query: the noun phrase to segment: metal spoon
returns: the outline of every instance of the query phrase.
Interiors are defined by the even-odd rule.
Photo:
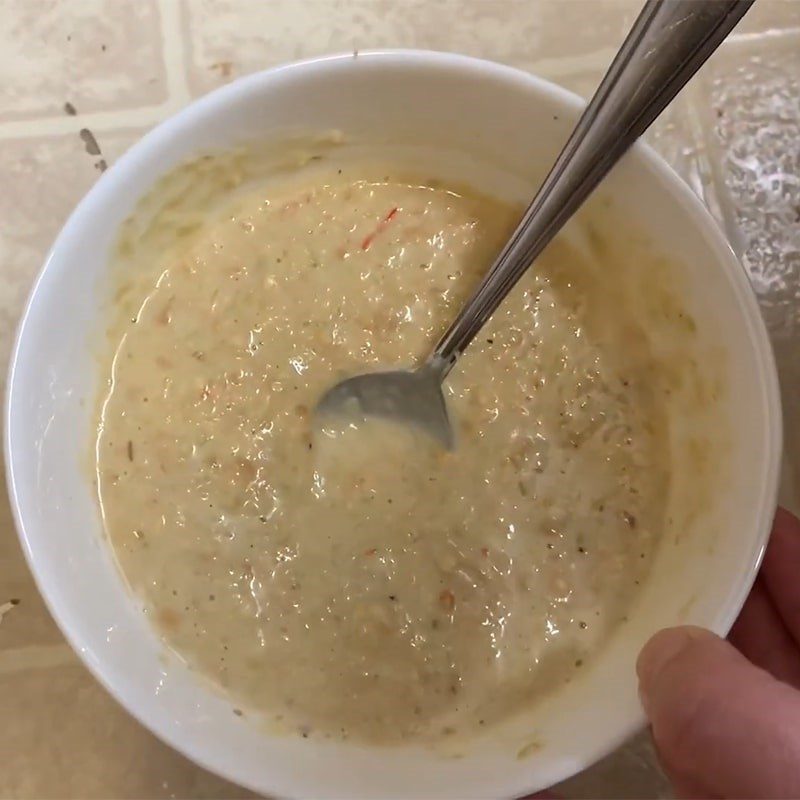
[[[550,172],[512,236],[481,283],[424,363],[416,369],[361,374],[337,384],[321,398],[316,411],[322,415],[349,413],[362,417],[377,416],[415,425],[451,448],[454,438],[441,385],[455,363],[524,272],[632,144],[643,133],[732,30],[754,0],[648,0]]]

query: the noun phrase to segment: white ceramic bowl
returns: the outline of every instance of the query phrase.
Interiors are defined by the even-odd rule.
[[[118,227],[159,176],[191,156],[279,133],[338,129],[360,137],[445,144],[498,161],[521,175],[540,175],[562,144],[582,105],[575,96],[519,71],[459,56],[418,52],[387,52],[321,59],[250,76],[206,96],[148,134],[99,180],[68,220],[36,281],[21,323],[8,378],[6,452],[10,495],[21,541],[41,592],[62,630],[91,671],[128,710],[158,736],[206,768],[260,792],[278,796],[385,797],[478,797],[518,795],[550,785],[585,767],[620,744],[643,723],[634,676],[635,654],[648,635],[663,626],[688,620],[725,633],[738,612],[755,575],[774,511],[780,442],[780,413],[773,355],[746,275],[708,213],[680,180],[645,146],[637,146],[609,178],[606,188],[627,217],[676,259],[688,265],[687,303],[698,322],[699,335],[721,343],[720,358],[727,359],[729,388],[719,413],[729,414],[735,433],[728,456],[727,475],[708,512],[661,548],[649,583],[631,619],[582,677],[503,731],[492,734],[467,758],[448,758],[420,747],[373,749],[340,743],[275,738],[240,716],[176,660],[168,658],[124,585],[102,536],[86,459],[95,393],[96,349],[109,255]],[[533,740],[523,759],[517,752]]]

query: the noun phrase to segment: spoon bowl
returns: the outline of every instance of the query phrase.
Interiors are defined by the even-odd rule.
[[[441,386],[442,378],[442,368],[434,363],[427,362],[415,370],[397,370],[362,374],[342,381],[327,391],[317,405],[317,414],[322,421],[335,415],[359,421],[372,417],[388,419],[413,426],[430,435],[448,450],[454,446],[454,436]]]

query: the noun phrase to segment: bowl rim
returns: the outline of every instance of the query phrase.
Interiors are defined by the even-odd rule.
[[[33,282],[18,323],[9,360],[4,403],[3,430],[7,488],[15,527],[29,568],[42,598],[65,638],[92,675],[127,712],[163,742],[206,769],[234,783],[257,792],[267,792],[269,779],[260,783],[243,778],[229,761],[156,721],[147,707],[136,708],[101,661],[95,660],[73,626],[71,613],[64,609],[36,565],[36,535],[29,530],[24,519],[14,465],[14,406],[23,400],[14,393],[21,349],[31,314],[51,263],[68,240],[81,229],[86,210],[103,194],[114,194],[114,180],[160,150],[164,143],[208,113],[224,114],[231,101],[257,87],[269,92],[269,84],[284,73],[307,73],[311,81],[315,72],[344,61],[358,60],[369,65],[457,70],[464,76],[491,76],[504,83],[517,84],[544,95],[571,112],[579,112],[586,102],[574,93],[550,81],[514,67],[481,58],[456,53],[422,49],[382,48],[331,54],[286,63],[243,76],[192,101],[154,127],[138,140],[102,175],[76,205],[59,232]],[[765,490],[758,513],[761,529],[753,536],[754,558],[744,581],[728,599],[728,608],[720,608],[710,628],[722,636],[728,633],[752,587],[764,553],[777,500],[782,442],[782,416],[776,364],[768,333],[746,270],[716,220],[683,179],[648,145],[640,140],[632,148],[628,158],[637,159],[637,166],[656,174],[671,202],[685,205],[705,235],[718,263],[727,262],[731,283],[745,312],[744,322],[763,369],[761,389],[767,437],[767,463],[763,479]],[[580,769],[585,769],[619,747],[647,723],[642,710],[636,716],[620,720],[614,733],[582,752]],[[498,776],[497,785],[502,795],[517,795],[531,790],[524,780]],[[551,786],[578,772],[565,763],[559,768],[541,768]]]

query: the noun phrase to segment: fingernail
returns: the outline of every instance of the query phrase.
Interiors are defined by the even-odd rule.
[[[687,626],[662,630],[653,636],[643,648],[637,660],[636,668],[639,681],[639,695],[645,712],[649,714],[651,695],[660,675],[665,667],[691,644],[698,639],[714,635],[705,629]]]

